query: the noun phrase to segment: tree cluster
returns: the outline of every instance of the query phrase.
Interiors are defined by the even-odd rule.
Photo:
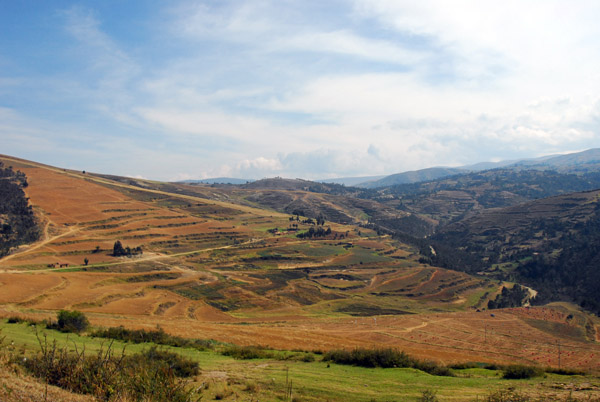
[[[308,231],[297,234],[296,237],[303,239],[307,238],[309,239],[328,236],[332,233],[331,228],[328,227],[326,230],[322,227],[318,227],[317,229],[310,227]]]
[[[508,308],[517,307],[521,307],[523,303],[528,296],[528,292],[527,289],[517,284],[512,288],[510,289],[506,287],[503,287],[501,293],[496,296],[495,300],[490,300],[488,303],[488,309]]]
[[[123,256],[131,257],[135,255],[138,255],[143,254],[143,250],[140,246],[133,248],[128,247],[130,246],[123,247],[122,243],[121,242],[117,240],[114,244],[113,248],[113,252],[112,255],[116,257]]]

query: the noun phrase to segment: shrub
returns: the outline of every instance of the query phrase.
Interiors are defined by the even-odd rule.
[[[575,369],[567,368],[556,368],[548,367],[543,370],[547,373],[551,373],[553,374],[570,376],[575,375],[586,375],[585,371]]]
[[[248,359],[273,358],[273,353],[260,347],[256,346],[238,346],[234,345],[228,347],[221,351],[221,355],[230,356],[236,359],[246,360]]]
[[[472,362],[465,362],[461,363],[456,363],[449,366],[449,368],[459,370],[477,368],[484,366],[486,365],[484,365]]]
[[[131,330],[121,327],[113,327],[106,329],[100,329],[93,332],[90,336],[105,338],[120,340],[136,343],[141,343],[150,342],[162,345],[177,347],[191,347],[200,350],[212,349],[215,341],[198,339],[189,339],[171,335],[168,334],[161,329],[153,331],[141,330]]]
[[[331,361],[340,364],[354,365],[371,368],[376,367],[388,368],[395,367],[412,367],[414,360],[402,351],[387,348],[371,349],[357,348],[351,351],[341,350],[335,350],[327,352],[322,359],[325,361]]]
[[[106,351],[100,350],[96,356],[86,356],[84,351],[69,354],[67,347],[59,348],[55,340],[50,346],[45,337],[43,343],[38,336],[41,351],[37,356],[28,358],[22,362],[26,369],[49,384],[54,385],[78,393],[91,394],[103,400],[107,400],[115,393],[110,385],[117,382],[117,375],[121,361],[113,356],[110,348]]]
[[[406,354],[405,352],[389,348],[369,349],[357,348],[351,351],[341,350],[333,350],[326,353],[323,357],[323,361],[331,361],[338,364],[354,365],[363,367],[372,368],[376,367],[387,368],[399,367],[400,368],[414,368],[428,373],[433,375],[448,376],[453,376],[452,370],[445,366],[441,366],[434,362],[428,361],[421,361]]]
[[[111,344],[107,349],[102,348],[95,356],[87,356],[84,350],[73,353],[69,352],[67,347],[58,347],[55,340],[50,346],[44,337],[43,342],[38,335],[41,352],[36,356],[20,361],[29,372],[48,383],[77,393],[90,394],[102,401],[114,400],[187,402],[192,400],[193,392],[187,388],[187,383],[177,375],[178,369],[183,376],[198,370],[197,365],[185,359],[166,352],[152,350],[126,357],[123,351],[118,357],[113,354]]]
[[[504,367],[498,364],[494,363],[487,363],[485,364],[484,364],[483,368],[489,370],[499,370],[504,368]]]
[[[163,350],[159,350],[156,346],[152,346],[152,347],[139,354],[137,354],[127,358],[127,362],[132,366],[142,366],[150,362],[168,367],[172,370],[177,377],[191,377],[198,374],[199,370],[197,363],[176,353]]]
[[[415,360],[412,367],[416,369],[420,370],[432,375],[441,376],[453,376],[454,374],[451,369],[446,366],[442,366],[435,362],[431,361],[423,361]]]
[[[61,310],[57,315],[57,329],[63,332],[70,332],[79,333],[85,331],[89,326],[89,322],[86,316],[81,312],[77,311],[73,311]],[[51,328],[54,329],[52,325],[50,325]]]
[[[8,324],[12,324],[25,322],[25,320],[17,316],[12,316],[8,318],[7,321]]]
[[[438,402],[439,400],[436,395],[436,392],[432,390],[428,389],[423,391],[421,397],[417,400],[420,402]]]
[[[515,365],[509,365],[504,368],[503,377],[505,379],[527,379],[535,377],[542,375],[543,371],[536,367],[531,366]]]

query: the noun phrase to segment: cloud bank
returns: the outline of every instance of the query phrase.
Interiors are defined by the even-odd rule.
[[[47,3],[28,13],[12,5],[4,5],[0,63],[0,145],[4,153],[68,167],[166,180],[226,176],[253,178],[272,176],[315,178],[386,174],[440,165],[453,166],[490,160],[513,159],[598,147],[600,131],[600,49],[596,44],[600,33],[600,5],[592,1],[471,2],[358,0],[351,2],[184,2],[155,5],[130,4],[115,12],[115,5],[91,3],[63,8]],[[25,26],[40,26],[38,33],[25,31]],[[23,28],[7,21],[22,20]]]

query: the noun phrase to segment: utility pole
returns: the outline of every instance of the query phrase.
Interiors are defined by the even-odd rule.
[[[560,340],[557,340],[558,352],[558,365],[559,371],[561,368],[561,347]]]

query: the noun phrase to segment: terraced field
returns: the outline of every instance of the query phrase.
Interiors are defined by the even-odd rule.
[[[194,189],[138,180],[134,182],[50,167],[3,157],[4,162],[26,173],[28,180],[27,194],[44,228],[44,238],[36,244],[25,246],[0,260],[0,316],[54,317],[57,309],[83,310],[94,325],[152,329],[159,325],[169,333],[196,338],[210,338],[242,345],[260,344],[283,349],[323,349],[380,346],[399,347],[416,356],[448,362],[477,361],[514,362],[558,366],[558,341],[561,349],[561,366],[600,371],[598,321],[565,304],[544,308],[524,308],[491,312],[479,311],[501,290],[502,283],[420,263],[417,251],[393,239],[356,225],[349,217],[348,224],[325,223],[332,233],[322,237],[301,240],[295,235],[315,226],[293,216],[250,206],[246,198],[209,188]],[[131,249],[141,248],[142,253],[128,257],[112,255],[116,240]],[[351,218],[357,212],[336,206]]]

